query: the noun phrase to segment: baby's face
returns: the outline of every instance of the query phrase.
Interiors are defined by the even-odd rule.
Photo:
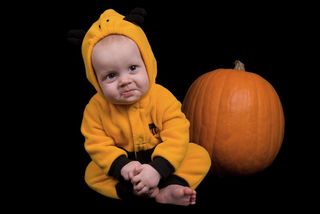
[[[100,87],[107,100],[114,104],[131,104],[137,101],[148,92],[149,86],[149,81],[146,69],[138,48],[134,41],[124,36],[118,35],[111,35],[101,40],[94,46],[92,54],[92,64]]]

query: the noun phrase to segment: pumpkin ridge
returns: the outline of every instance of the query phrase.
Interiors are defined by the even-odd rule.
[[[255,125],[256,131],[254,142],[255,148],[254,150],[259,152],[260,154],[265,149],[260,147],[263,147],[263,145],[260,145],[264,138],[269,138],[268,134],[266,136],[262,136],[260,135],[265,134],[264,130],[261,130],[261,128],[260,121],[268,123],[267,121],[263,121],[263,115],[262,115],[262,119],[258,118]],[[253,90],[255,94],[255,99],[257,103],[255,105],[256,113],[255,111],[254,117],[258,117],[265,111],[260,111],[261,108],[265,108],[265,106],[261,104],[260,89],[259,84],[257,84],[257,81],[259,81],[254,75],[250,75],[249,77],[254,84],[254,89],[256,90]],[[254,159],[258,158],[257,157],[257,154],[254,154]],[[261,159],[265,159],[265,157],[261,156]],[[267,143],[270,140],[266,140]],[[268,133],[269,132],[267,130],[266,133]],[[265,126],[261,127],[264,128],[264,127]],[[258,156],[259,158],[259,153]]]
[[[197,108],[197,103],[202,102],[202,100],[199,94],[202,94],[200,93],[205,86],[206,78],[200,78],[198,82],[198,86],[196,86],[196,90],[197,89],[194,97],[197,99],[192,100],[193,106],[193,108]],[[196,124],[193,124],[192,131],[193,141],[194,139],[197,143],[201,144],[200,139],[198,138],[195,139],[194,136],[201,136],[193,134],[200,130],[198,130],[194,129],[200,125],[201,128],[201,121],[203,118],[197,112],[192,114],[192,121],[196,121]],[[198,120],[195,118],[199,118]]]
[[[211,128],[206,126],[205,131],[206,129],[206,135],[207,135],[205,139],[209,141],[211,141],[209,149],[208,147],[207,149],[213,161],[213,163],[216,163],[215,159],[217,158],[214,155],[214,151],[215,139],[210,139],[210,137],[208,137],[208,129]],[[204,101],[206,102],[210,102],[209,105],[202,107],[203,108],[201,112],[202,112],[202,117],[206,119],[204,120],[208,120],[208,119],[207,115],[205,115],[208,110],[210,109],[207,109],[211,106],[210,103],[213,102],[210,98],[210,101],[206,100]],[[204,97],[205,97],[208,99],[208,97],[211,97],[207,95],[210,94],[213,89],[214,86],[212,85],[210,85],[210,81],[207,81],[210,79],[206,79],[206,85],[209,85],[209,90],[205,90]],[[219,74],[219,71],[214,72],[208,73],[211,77],[220,75]],[[213,133],[217,132],[216,131],[215,126],[213,130],[209,130]],[[209,124],[204,124],[210,126],[210,121]],[[204,142],[201,142],[202,146]],[[213,138],[215,135],[216,134],[213,134]],[[215,120],[215,118],[212,119]],[[201,137],[201,134],[200,135]]]
[[[201,127],[197,130],[194,131],[199,132],[199,135],[197,136],[203,136],[205,133],[204,139],[207,139],[207,126],[206,122],[207,118],[203,114],[205,111],[204,112],[202,108],[200,112],[198,110],[197,114],[193,114],[193,117],[197,117],[197,115],[199,119],[193,121],[197,121],[197,127]],[[206,101],[206,94],[204,93],[199,93],[204,89],[202,88],[208,87],[208,82],[206,78],[202,78],[201,81],[202,84],[199,87],[198,93],[197,96],[197,102],[195,103],[202,103]],[[199,141],[202,139],[197,138],[197,141],[201,143],[201,144],[203,143]],[[210,75],[209,73],[208,75]]]
[[[218,108],[216,117],[215,124],[218,124],[218,120],[219,122],[221,117],[220,111],[222,103],[221,100],[223,96],[223,93],[227,83],[227,80],[230,79],[230,73],[226,70],[223,69],[218,71],[220,75],[220,76],[225,75],[222,77],[224,77],[223,81],[221,81],[222,86],[218,89],[220,89],[218,94],[219,96],[217,100],[218,100]],[[219,126],[218,128],[217,126],[213,132],[214,133],[213,136],[214,137],[212,145],[213,147],[212,152],[214,152],[218,150],[217,146],[220,146],[219,149],[222,146],[217,144],[222,142],[217,142],[217,134]],[[217,156],[216,154],[212,154],[213,159],[218,159],[217,162],[221,162],[218,160],[222,158]],[[224,167],[226,166],[221,166],[221,165],[219,166]]]
[[[267,154],[269,154],[268,158],[268,162],[270,162],[271,163],[275,157],[275,155],[271,153],[271,151],[276,149],[276,147],[275,145],[278,140],[277,138],[276,140],[276,130],[272,129],[272,125],[274,125],[270,122],[273,121],[277,118],[276,111],[274,110],[274,106],[271,104],[277,101],[273,92],[272,87],[267,84],[266,83],[265,88],[268,88],[264,90],[269,94],[270,99],[268,99],[268,106],[270,109],[271,114],[270,115],[271,120],[269,122],[269,128],[268,132],[270,133],[270,137],[269,141],[270,146],[268,148]],[[272,101],[270,100],[272,97]]]

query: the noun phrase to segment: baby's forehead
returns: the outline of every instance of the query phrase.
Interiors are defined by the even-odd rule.
[[[91,57],[97,59],[105,60],[106,57],[110,58],[119,57],[130,56],[132,59],[134,56],[142,58],[140,51],[138,46],[133,40],[126,36],[118,34],[113,34],[107,36],[103,38],[95,44],[92,50],[92,52]]]
[[[120,42],[129,43],[136,43],[133,40],[126,36],[119,34],[112,34],[110,35],[109,35],[101,39],[97,44],[106,44],[104,45],[111,44]]]
[[[103,51],[103,52],[108,50],[114,52],[120,52],[125,50],[125,52],[140,52],[138,46],[133,40],[126,36],[118,34],[113,34],[105,37],[96,43],[93,48],[93,52],[99,51],[97,52]]]

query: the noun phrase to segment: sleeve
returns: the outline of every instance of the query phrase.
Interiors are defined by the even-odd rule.
[[[161,177],[166,177],[173,172],[179,167],[183,160],[186,154],[188,146],[189,140],[189,122],[181,110],[181,104],[174,96],[171,92],[164,88],[160,88],[158,92],[157,99],[158,97],[157,106],[157,117],[162,126],[160,134],[162,141],[159,145],[157,145],[152,155],[152,160],[151,165],[163,176]]]
[[[130,161],[127,157],[127,153],[123,150],[115,146],[114,142],[111,137],[109,137],[104,129],[99,115],[101,108],[97,102],[92,99],[86,107],[84,111],[83,118],[81,126],[81,131],[85,139],[84,145],[86,150],[91,158],[104,172],[104,173],[112,176],[119,177],[121,168]]]

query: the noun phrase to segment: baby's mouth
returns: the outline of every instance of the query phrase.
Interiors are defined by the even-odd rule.
[[[121,95],[122,96],[126,98],[127,98],[133,95],[134,94],[134,90],[136,89],[132,89],[123,91],[120,93]]]

